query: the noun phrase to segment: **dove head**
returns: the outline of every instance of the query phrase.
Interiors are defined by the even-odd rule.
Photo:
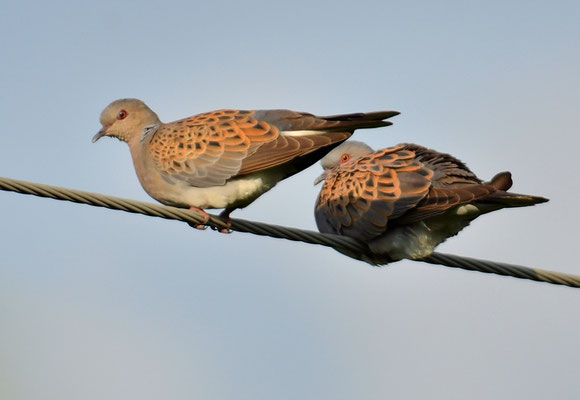
[[[353,161],[374,151],[371,147],[364,143],[359,141],[350,140],[341,144],[328,153],[326,156],[321,159],[321,165],[325,171],[314,181],[315,185],[326,179],[326,177],[330,171],[342,165]]]
[[[113,102],[106,107],[101,114],[100,119],[102,128],[93,138],[93,143],[104,136],[115,137],[128,143],[136,137],[141,137],[146,128],[157,125],[161,123],[157,115],[143,102],[137,99],[121,99]]]

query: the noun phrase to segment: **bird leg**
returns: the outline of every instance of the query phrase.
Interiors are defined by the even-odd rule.
[[[210,218],[209,214],[204,210],[200,208],[192,206],[188,209],[202,215],[204,219],[204,220],[203,224],[188,223],[190,226],[196,229],[203,230],[207,229],[207,225],[206,225]]]
[[[225,233],[227,234],[232,233],[231,226],[231,219],[229,215],[233,210],[234,212],[234,208],[225,208],[219,215],[219,217],[223,219],[227,226],[228,227],[224,228],[218,229],[220,233]],[[211,228],[217,230],[218,230],[217,228]]]

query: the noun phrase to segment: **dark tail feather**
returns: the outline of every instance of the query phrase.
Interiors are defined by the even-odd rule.
[[[497,189],[502,191],[506,191],[510,189],[513,183],[511,176],[511,173],[508,171],[504,171],[506,172],[501,172],[497,174],[493,177],[489,183]]]
[[[510,192],[498,191],[489,196],[482,200],[482,202],[487,203],[500,205],[503,207],[520,207],[531,206],[536,204],[543,203],[550,200],[544,197],[520,194]]]
[[[399,112],[395,111],[377,111],[379,112],[357,113],[336,115],[320,117],[319,118],[329,121],[337,121],[341,123],[332,130],[347,129],[345,128],[355,129],[374,128],[392,125],[392,122],[384,120],[391,118],[400,114]]]
[[[543,197],[507,192],[511,187],[513,183],[510,172],[507,171],[501,172],[495,175],[488,184],[494,186],[498,191],[488,196],[481,200],[482,203],[492,204],[502,206],[499,208],[508,207],[520,207],[529,206],[549,201],[549,199]]]

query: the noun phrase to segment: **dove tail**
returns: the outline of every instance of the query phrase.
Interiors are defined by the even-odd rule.
[[[549,201],[549,199],[539,196],[520,194],[508,192],[499,191],[484,199],[485,203],[492,203],[500,205],[503,207],[520,207],[531,206],[537,204],[543,203]]]
[[[506,172],[501,172],[495,175],[489,183],[493,186],[498,190],[505,191],[509,190],[513,184],[512,178],[511,177],[511,173],[508,171],[504,171]]]
[[[392,125],[392,122],[386,120],[400,114],[396,111],[376,111],[378,112],[357,113],[328,116],[318,117],[327,121],[334,121],[340,123],[334,126],[333,126],[331,130],[336,130],[347,129],[351,130],[358,129],[374,128],[388,126]]]
[[[500,205],[503,207],[521,207],[530,206],[549,201],[549,199],[543,197],[537,196],[513,193],[508,191],[511,187],[513,183],[510,172],[504,171],[506,172],[501,172],[495,175],[489,183],[497,189],[498,191],[483,199],[484,202]]]

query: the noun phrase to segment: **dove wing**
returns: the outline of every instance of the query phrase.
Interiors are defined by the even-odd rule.
[[[433,172],[415,159],[415,154],[401,146],[397,146],[374,152],[368,155],[340,166],[328,175],[317,201],[315,212],[316,221],[320,231],[327,233],[341,234],[368,241],[386,231],[389,220],[396,219],[414,207],[426,196],[430,189]]]
[[[323,149],[328,150],[350,137],[355,129],[391,125],[383,119],[399,114],[393,111],[372,113],[349,114],[341,116],[317,117],[311,114],[282,110],[242,111],[244,110],[219,110],[195,116],[161,126],[148,143],[150,153],[157,168],[166,179],[185,181],[192,186],[205,187],[224,185],[229,178],[279,166],[312,153],[315,157],[304,157],[303,161],[298,163],[290,174],[308,166],[324,155],[317,151]]]
[[[416,159],[422,163],[428,168],[434,171],[433,184],[433,188],[444,188],[457,187],[474,184],[479,184],[483,182],[467,167],[467,165],[452,155],[435,151],[416,144],[405,143],[401,145],[407,150],[414,151]]]
[[[224,185],[227,180],[233,176],[237,175],[240,170],[244,159],[251,155],[263,144],[275,140],[280,135],[277,128],[252,117],[253,112],[237,110],[220,110],[199,115],[164,125],[155,133],[148,144],[150,153],[158,169],[167,180],[181,180],[197,187],[206,187]]]
[[[316,116],[312,114],[287,110],[259,110],[254,113],[255,118],[277,127],[281,134],[276,139],[263,145],[254,153],[244,160],[240,174],[246,174],[275,167],[295,160],[299,160],[294,167],[292,172],[296,172],[311,165],[323,156],[335,146],[349,138],[356,129],[381,127],[392,125],[390,121],[384,120],[400,114],[395,111],[384,111],[378,112],[346,114],[330,116]],[[320,149],[324,149],[324,153],[320,155]],[[304,157],[311,154],[313,157]]]
[[[495,187],[490,184],[471,184],[471,185],[459,188],[444,189],[432,188],[424,199],[413,209],[393,222],[399,225],[407,224],[418,221],[441,214],[453,207],[461,205],[468,204],[484,199],[498,191]]]
[[[508,173],[501,174],[489,183],[483,183],[463,162],[448,154],[439,152],[414,144],[403,144],[404,148],[415,153],[415,158],[422,163],[433,172],[432,186],[426,196],[412,209],[391,223],[399,225],[410,223],[441,214],[453,207],[481,200],[497,192],[498,188],[509,188],[511,181]],[[496,182],[501,179],[507,182]]]

